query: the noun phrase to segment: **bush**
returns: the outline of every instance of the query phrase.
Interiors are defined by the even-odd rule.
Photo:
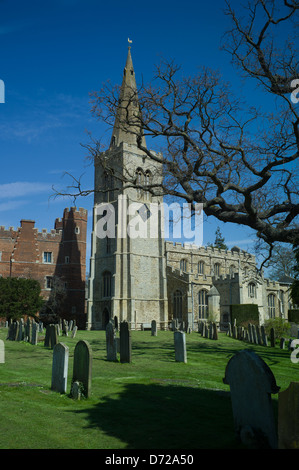
[[[287,320],[285,320],[281,318],[273,318],[265,321],[265,331],[267,335],[270,335],[270,331],[273,327],[275,331],[275,337],[278,338],[284,337],[288,335],[289,335],[290,330],[290,326]]]

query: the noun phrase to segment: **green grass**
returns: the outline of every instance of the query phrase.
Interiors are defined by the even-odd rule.
[[[175,363],[173,333],[159,331],[157,337],[152,337],[150,331],[132,331],[132,364],[111,363],[106,360],[105,335],[103,331],[78,331],[76,338],[62,337],[58,339],[69,347],[68,394],[60,394],[51,390],[52,350],[44,347],[42,342],[35,346],[27,343],[6,341],[7,329],[0,327],[0,337],[5,343],[5,364],[0,364],[0,449],[214,449],[239,448],[234,435],[229,386],[222,384],[227,362],[239,349],[254,349],[270,367],[282,391],[288,387],[290,382],[298,380],[299,364],[292,364],[289,350],[252,345],[238,341],[220,333],[218,342],[202,338],[198,333],[186,334],[188,363]],[[69,395],[72,374],[74,346],[81,339],[87,340],[91,346],[93,356],[91,397],[87,400],[74,401]],[[274,411],[277,415],[277,394],[273,398]]]

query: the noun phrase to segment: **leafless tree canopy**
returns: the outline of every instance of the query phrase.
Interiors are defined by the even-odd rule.
[[[247,104],[228,83],[224,83],[219,73],[205,68],[192,77],[184,77],[181,68],[173,62],[164,61],[157,67],[154,79],[150,85],[142,85],[138,91],[134,90],[123,105],[119,99],[119,88],[105,85],[100,92],[93,94],[94,105],[93,110],[99,118],[113,126],[120,106],[124,107],[119,125],[128,132],[135,133],[137,145],[153,160],[162,163],[164,170],[164,184],[159,188],[153,186],[152,190],[179,197],[191,204],[202,203],[207,216],[211,215],[224,222],[242,224],[255,230],[259,238],[271,245],[276,242],[296,243],[299,239],[298,161],[299,151],[298,117],[299,105],[291,99],[297,96],[292,81],[299,78],[297,52],[295,48],[297,20],[299,5],[296,0],[251,0],[238,15],[227,2],[225,14],[230,16],[232,28],[224,35],[223,54],[230,52],[233,63],[250,84],[258,83],[267,99],[274,100],[270,113]],[[153,153],[143,145],[142,132],[147,138],[147,143],[154,143],[161,150],[161,154]],[[126,112],[137,99],[137,92],[140,112],[136,113]],[[94,156],[101,160],[101,152],[95,152]]]

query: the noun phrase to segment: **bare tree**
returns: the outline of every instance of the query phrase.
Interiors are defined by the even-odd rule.
[[[244,9],[244,19],[234,11],[228,1],[225,13],[230,17],[232,26],[225,36],[223,48],[231,54],[232,60],[248,81],[253,80],[259,84],[264,94],[276,100],[271,112],[261,111],[256,107],[245,105],[243,96],[236,96],[229,84],[224,83],[219,73],[205,68],[192,77],[184,77],[180,67],[172,62],[163,61],[156,69],[155,78],[149,86],[142,84],[139,90],[133,89],[124,101],[120,99],[119,88],[106,85],[97,93],[93,93],[93,112],[111,126],[116,124],[128,133],[135,135],[137,145],[152,161],[162,164],[164,172],[163,185],[153,183],[146,189],[156,193],[182,198],[194,207],[196,203],[202,203],[206,215],[215,217],[220,221],[234,223],[249,227],[255,231],[258,237],[270,246],[270,254],[274,243],[279,242],[294,244],[299,238],[298,164],[299,150],[299,104],[294,103],[294,79],[299,78],[298,61],[294,41],[296,37],[296,21],[299,5],[296,0],[253,0]],[[88,148],[94,159],[109,168],[106,154],[100,153],[98,143]],[[115,175],[123,186],[136,184],[135,175]],[[152,152],[144,145],[144,134],[153,146],[163,153]],[[138,103],[138,112],[132,113],[131,108]]]

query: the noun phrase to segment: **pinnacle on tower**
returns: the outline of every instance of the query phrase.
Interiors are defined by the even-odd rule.
[[[140,116],[140,109],[138,99],[137,89],[134,69],[131,54],[131,46],[129,45],[126,63],[124,70],[122,83],[120,91],[118,108],[117,110],[110,147],[114,146],[118,146],[123,142],[137,146],[137,137],[141,134],[143,134],[141,127],[139,116]],[[146,145],[144,135],[142,138],[142,144],[145,148]],[[130,45],[132,41],[128,40]]]

